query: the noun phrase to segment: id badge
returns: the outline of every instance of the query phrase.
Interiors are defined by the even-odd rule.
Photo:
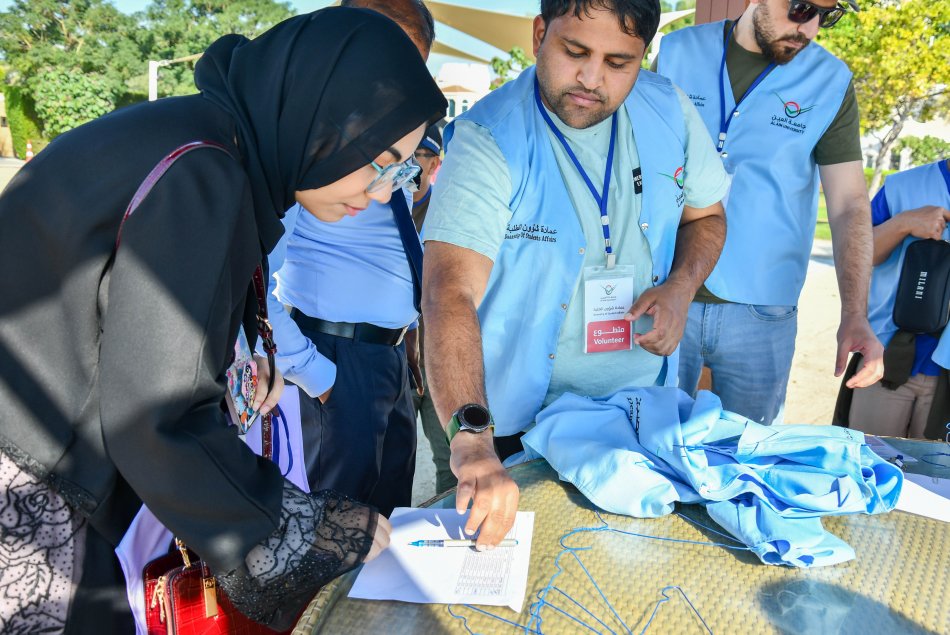
[[[618,265],[608,270],[604,267],[587,267],[584,271],[584,303],[585,353],[597,353],[632,349],[632,324],[622,318],[634,303],[634,267],[630,265]]]

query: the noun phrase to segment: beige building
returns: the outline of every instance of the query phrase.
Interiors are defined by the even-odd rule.
[[[473,63],[444,63],[440,69],[436,81],[448,102],[448,111],[447,120],[451,121],[455,117],[465,112],[490,91],[490,73],[488,65]]]

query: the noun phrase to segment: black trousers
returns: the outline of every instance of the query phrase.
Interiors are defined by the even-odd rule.
[[[415,462],[416,440],[416,417],[412,401],[405,347],[364,343],[301,328],[321,353],[336,364],[337,374],[330,396],[325,404],[301,392],[300,399],[303,440],[308,478],[312,490],[332,489],[374,506],[385,516],[389,516],[394,507],[410,506]]]

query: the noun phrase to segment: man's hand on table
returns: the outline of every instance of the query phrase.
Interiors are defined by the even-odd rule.
[[[519,498],[519,489],[502,465],[494,449],[491,431],[477,434],[463,431],[455,435],[450,445],[451,453],[450,465],[459,482],[456,497],[456,509],[459,514],[465,513],[471,500],[472,504],[471,514],[465,527],[466,534],[471,536],[480,528],[476,548],[482,550],[493,547],[503,540],[515,522]]]

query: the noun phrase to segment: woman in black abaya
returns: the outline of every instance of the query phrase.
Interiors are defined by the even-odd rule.
[[[299,199],[312,214],[332,217],[368,203],[367,188],[380,169],[412,155],[426,125],[442,117],[446,104],[412,43],[395,24],[377,14],[351,9],[330,9],[287,20],[253,41],[232,34],[215,42],[198,63],[195,80],[201,94],[128,107],[59,137],[18,173],[0,199],[0,494],[0,632],[80,632],[91,623],[97,633],[128,632],[101,602],[118,569],[113,551],[142,502],[176,535],[203,557],[237,607],[260,622],[285,629],[319,587],[377,552],[388,540],[388,524],[373,509],[329,491],[306,495],[284,479],[272,463],[256,457],[228,426],[222,405],[229,355],[241,325],[253,341],[257,303],[250,281],[254,270],[281,236],[280,214]],[[121,247],[114,252],[120,219],[138,185],[162,158],[187,142],[212,141],[228,151],[200,149],[179,158],[123,226]]]

